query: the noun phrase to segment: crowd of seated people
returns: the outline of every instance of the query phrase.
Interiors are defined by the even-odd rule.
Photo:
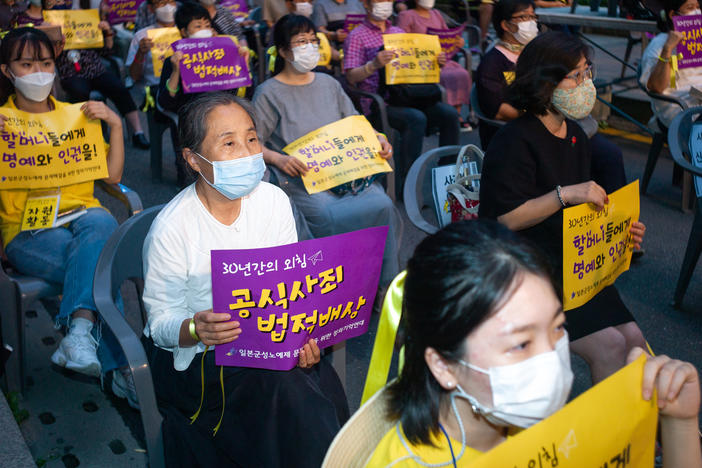
[[[383,70],[396,56],[382,45],[385,35],[449,28],[444,17],[430,0],[262,0],[263,50],[253,50],[245,35],[248,24],[216,0],[144,0],[129,27],[108,24],[104,2],[100,2],[102,49],[65,49],[65,41],[48,37],[43,12],[57,7],[56,0],[0,1],[0,28],[7,32],[0,44],[0,130],[5,126],[4,108],[42,114],[68,105],[51,95],[57,81],[70,102],[81,102],[86,117],[103,121],[109,183],[119,183],[125,163],[124,117],[131,132],[132,148],[148,149],[140,110],[170,119],[180,192],[158,214],[144,242],[144,304],[147,314],[142,343],[147,352],[159,406],[167,466],[320,466],[330,443],[351,416],[343,385],[312,338],[301,349],[297,367],[285,372],[217,366],[210,346],[235,341],[241,332],[238,322],[212,311],[210,250],[273,247],[374,226],[389,226],[379,287],[380,295],[402,269],[399,256],[403,226],[396,203],[411,165],[422,154],[426,136],[438,132],[438,146],[458,145],[467,122],[474,79],[480,108],[489,118],[506,122],[501,128],[480,125],[480,141],[486,153],[481,182],[480,220],[453,224],[424,240],[409,260],[403,305],[405,365],[389,391],[390,417],[395,423],[373,453],[369,466],[426,466],[433,463],[456,464],[471,460],[563,406],[571,388],[570,350],[586,359],[594,385],[626,365],[646,349],[645,337],[613,284],[605,288],[587,304],[564,314],[556,292],[561,287],[562,255],[562,208],[587,202],[603,208],[608,194],[627,184],[621,150],[602,135],[590,114],[595,101],[591,50],[568,32],[539,32],[534,8],[556,6],[551,1],[505,0],[484,4],[498,39],[481,58],[475,75],[442,52],[437,56],[444,96],[427,103],[399,102],[392,97]],[[129,366],[114,336],[102,323],[92,296],[93,273],[103,245],[119,225],[93,194],[94,182],[53,187],[61,194],[59,212],[81,207],[86,213],[70,224],[36,233],[19,229],[30,189],[0,190],[0,244],[11,266],[19,272],[63,286],[57,322],[67,331],[50,361],[73,371],[109,380],[112,392],[138,410],[139,403]],[[381,157],[394,163],[396,193],[387,193],[386,175],[369,176],[311,195],[303,186],[308,165],[283,151],[286,146],[321,126],[362,114],[374,125]],[[174,27],[183,39],[231,36],[254,77],[253,61],[272,59],[272,70],[249,87],[212,92],[185,93],[181,72],[182,52],[173,52],[155,71],[149,30]],[[696,424],[700,399],[697,373],[692,365],[660,356],[647,361],[643,392],[649,396],[654,388],[668,392],[660,413],[666,467],[702,467]],[[495,390],[477,383],[494,368],[519,365],[551,355],[552,388],[542,389],[550,409],[525,416],[494,408]],[[650,90],[686,99],[698,76],[680,70],[673,90],[671,60],[682,37],[671,29],[671,16],[700,13],[696,0],[666,0],[659,34],[644,52],[642,80]],[[494,322],[518,319],[533,331],[533,346],[514,352]],[[129,40],[124,54],[125,81],[102,59],[118,53],[117,36]],[[379,108],[369,97],[356,98],[357,90],[379,95],[394,135],[383,135]],[[319,73],[320,36],[331,44],[332,65]],[[640,248],[647,227],[638,221],[629,228],[634,245]],[[668,126],[677,111],[670,107],[653,107],[662,124]],[[348,14],[366,16],[351,32],[343,27]],[[91,91],[99,91],[109,102],[90,101]],[[534,376],[525,371],[517,376],[527,385]],[[519,395],[503,394],[501,399],[519,399]]]

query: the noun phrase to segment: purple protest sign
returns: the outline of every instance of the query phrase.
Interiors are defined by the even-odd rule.
[[[247,18],[249,11],[248,6],[246,0],[221,0],[220,5],[225,7],[230,10],[233,15],[238,18]]]
[[[217,313],[229,313],[240,325],[242,332],[235,341],[215,347],[216,365],[237,366],[278,370],[289,370],[297,365],[299,351],[311,338],[316,340],[320,349],[362,334],[367,330],[379,280],[385,242],[388,230],[386,225],[323,238],[304,241],[294,244],[269,248],[241,250],[211,250],[213,311]]]
[[[427,28],[426,34],[437,35],[439,40],[442,50],[446,55],[447,60],[452,59],[461,47],[462,41],[462,34],[465,28],[463,25],[456,28],[448,29],[441,29]]]
[[[673,16],[674,30],[682,33],[683,37],[677,47],[677,52],[682,54],[682,59],[678,59],[678,68],[682,69],[702,66],[702,15],[687,15],[683,16]]]
[[[345,20],[343,28],[349,34],[353,29],[364,21],[367,15],[361,14],[347,14]]]
[[[251,79],[246,59],[239,54],[238,49],[231,37],[227,36],[196,39],[182,39],[172,44],[173,50],[184,53],[179,66],[184,93],[191,93],[234,89],[251,85]]]
[[[136,20],[137,11],[139,7],[144,0],[104,0],[108,12],[107,15],[107,21],[112,25],[121,23],[132,22]]]

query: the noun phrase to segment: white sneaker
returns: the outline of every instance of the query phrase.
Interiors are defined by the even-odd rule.
[[[111,387],[113,394],[119,398],[126,398],[129,405],[134,409],[138,410],[140,409],[136,393],[135,386],[132,374],[128,371],[123,373],[119,370],[113,370],[112,381]]]
[[[96,353],[98,343],[90,333],[75,333],[71,331],[61,340],[58,348],[50,358],[53,363],[70,370],[91,376],[100,377],[101,373],[101,366]]]

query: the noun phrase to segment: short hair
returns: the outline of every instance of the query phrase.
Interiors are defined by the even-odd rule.
[[[515,13],[525,10],[529,7],[535,8],[534,0],[501,0],[495,4],[492,17],[493,26],[499,38],[503,38],[505,32],[501,25],[502,21],[509,21]]]
[[[32,27],[22,27],[11,29],[2,40],[0,44],[0,63],[7,65],[9,68],[10,63],[20,59],[25,49],[29,48],[32,52],[34,60],[38,60],[42,58],[41,53],[44,47],[47,51],[51,60],[55,62],[55,52],[54,47],[50,39],[45,32],[40,29]],[[4,74],[0,74],[0,104],[6,103],[9,96],[15,92],[14,85]]]
[[[205,19],[211,23],[211,19],[208,11],[203,6],[198,3],[192,2],[183,2],[177,9],[175,15],[175,25],[179,30],[186,29],[192,20]]]
[[[248,115],[251,119],[256,129],[256,121],[254,109],[250,102],[226,91],[219,91],[213,92],[202,93],[185,105],[181,107],[178,114],[179,128],[179,139],[182,147],[197,152],[201,151],[202,144],[206,136],[208,127],[207,122],[208,116],[211,111],[220,106],[224,106],[234,104],[240,106]]]
[[[590,48],[575,36],[559,31],[550,31],[538,36],[527,44],[519,56],[515,70],[515,78],[512,84],[507,88],[506,99],[508,103],[520,111],[524,111],[537,115],[543,115],[553,109],[551,101],[554,90],[570,71],[576,68],[578,64],[584,56],[588,61],[591,55]]]
[[[420,242],[408,264],[403,297],[402,327],[404,332],[405,364],[398,378],[389,388],[389,416],[400,421],[407,439],[414,444],[431,444],[430,435],[439,433],[439,413],[442,402],[450,397],[450,392],[444,389],[435,379],[425,360],[425,351],[429,346],[450,362],[456,362],[464,357],[466,337],[505,303],[521,282],[525,273],[531,273],[551,281],[549,267],[546,261],[526,240],[494,221],[483,219],[453,223]]]
[[[273,35],[273,42],[278,52],[274,65],[273,76],[279,73],[284,69],[285,59],[278,53],[282,49],[290,50],[291,41],[294,36],[301,33],[311,32],[316,34],[317,30],[314,23],[308,18],[304,16],[292,14],[287,14],[279,19],[274,26]]]

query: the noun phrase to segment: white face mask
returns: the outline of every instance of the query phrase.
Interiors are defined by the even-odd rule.
[[[417,4],[423,8],[427,9],[431,9],[433,8],[435,4],[435,0],[417,0]]]
[[[372,6],[371,14],[375,19],[383,21],[388,19],[392,15],[393,11],[393,2],[379,2],[377,3],[373,3]]]
[[[702,14],[702,10],[698,8],[690,12],[683,16],[687,16],[700,15]]]
[[[307,2],[302,2],[304,3],[295,3],[295,13],[302,16],[306,17],[310,17],[313,11],[313,7],[311,3]]]
[[[554,350],[537,355],[516,364],[492,367],[486,370],[463,361],[458,362],[476,371],[489,375],[493,404],[491,408],[479,402],[476,398],[468,394],[458,385],[454,396],[467,399],[475,412],[483,415],[486,419],[494,424],[502,426],[510,425],[524,428],[529,427],[554,413],[564,406],[570,391],[573,380],[570,362],[568,333],[566,333],[557,343]]]
[[[174,23],[174,15],[177,8],[174,4],[169,4],[155,9],[155,12],[157,20],[162,23]]]
[[[22,94],[25,98],[35,102],[43,102],[49,95],[52,89],[55,77],[55,73],[39,72],[29,74],[19,77],[16,76],[10,72],[14,79],[14,85],[17,91]]]
[[[516,24],[518,27],[518,31],[512,34],[517,41],[525,46],[527,44],[538,35],[538,29],[537,22],[533,20],[528,21],[520,22]]]
[[[198,39],[203,38],[209,38],[213,37],[213,33],[211,29],[201,29],[190,35],[189,38],[194,38]]]
[[[320,56],[319,51],[319,45],[310,43],[309,44],[298,46],[292,48],[293,56],[293,61],[291,62],[294,68],[300,73],[307,73],[316,67],[319,61]]]

